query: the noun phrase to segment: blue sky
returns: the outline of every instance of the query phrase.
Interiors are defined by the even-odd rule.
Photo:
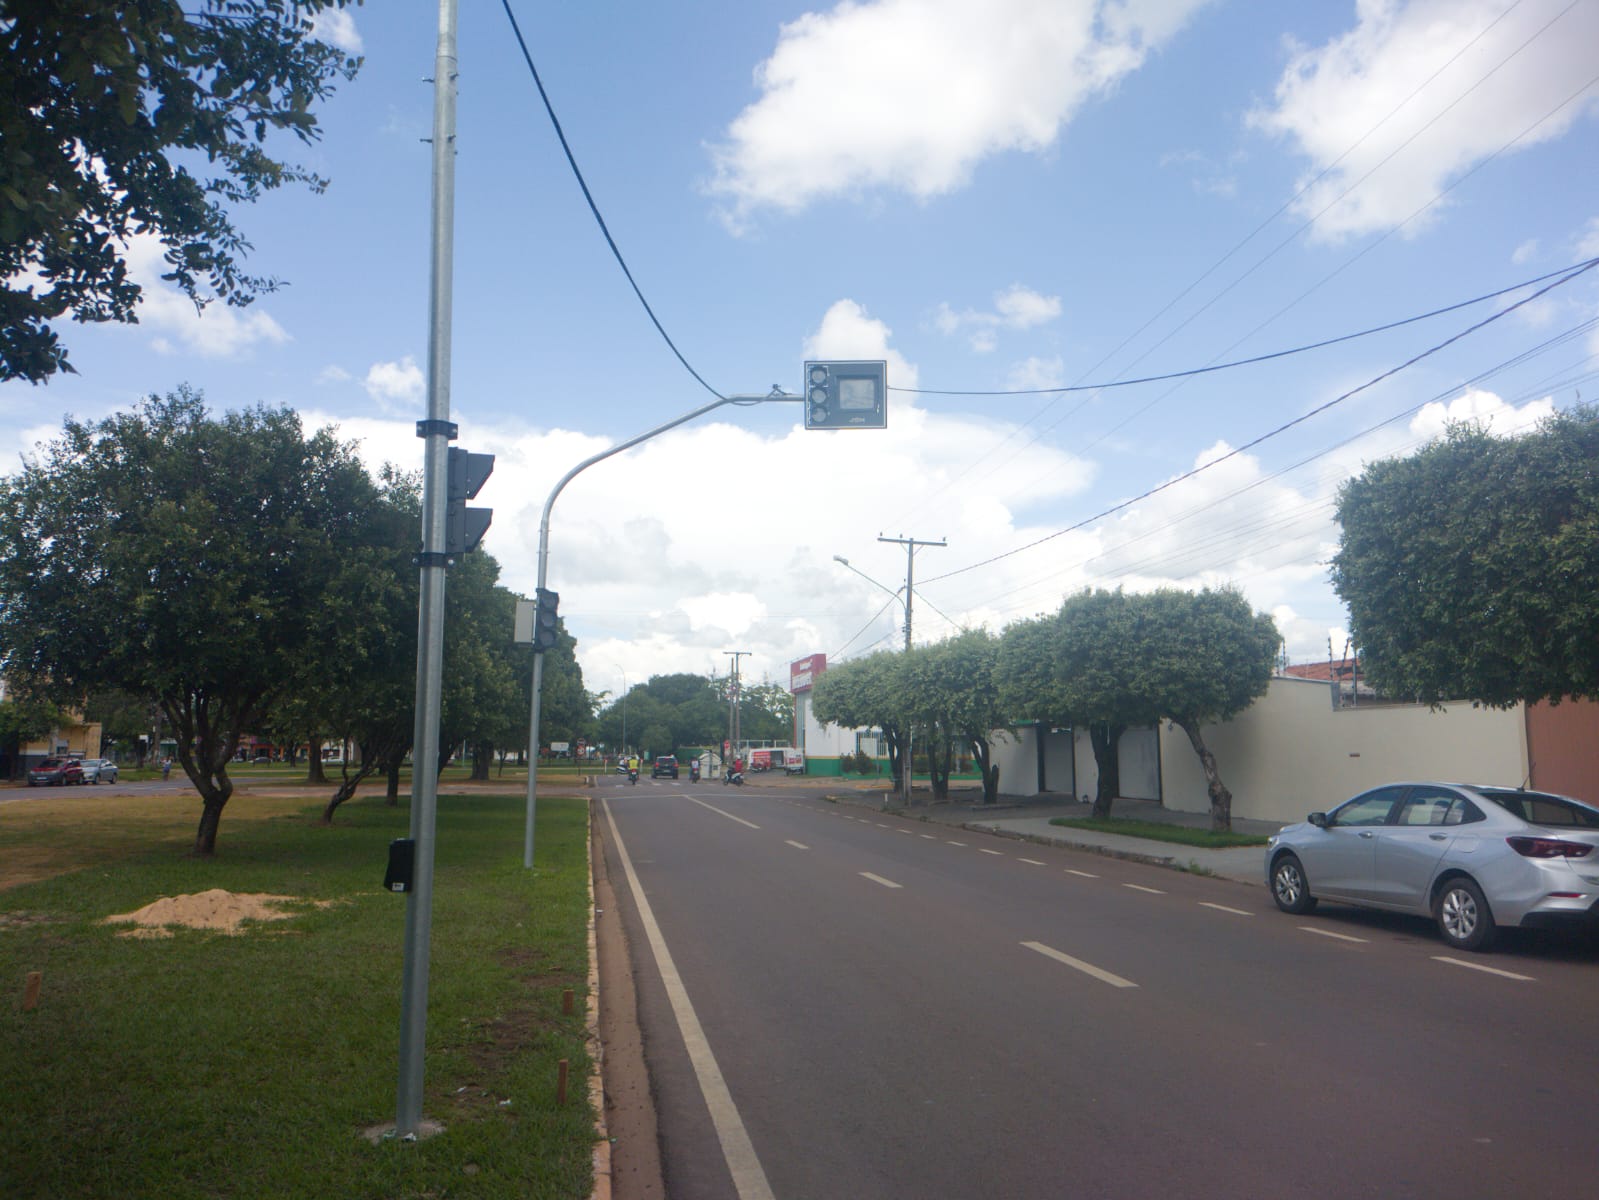
[[[1296,662],[1341,650],[1346,613],[1327,583],[1336,486],[1369,460],[1413,449],[1455,415],[1511,431],[1594,393],[1599,271],[1588,273],[1248,451],[1223,457],[1531,295],[1531,289],[1335,347],[1173,382],[1053,394],[991,393],[1125,380],[1266,354],[1425,314],[1599,255],[1599,5],[1592,0],[1398,0],[1292,5],[1185,0],[884,0],[827,8],[781,2],[546,5],[512,5],[594,197],[645,295],[687,361],[722,394],[798,389],[805,358],[887,358],[892,391],[887,431],[822,433],[801,430],[797,405],[727,408],[589,470],[555,507],[550,576],[592,689],[675,670],[726,671],[725,650],[751,650],[742,669],[786,682],[788,661],[814,652],[850,656],[898,643],[901,612],[886,594],[832,560],[838,554],[891,590],[904,582],[905,554],[878,534],[949,541],[917,555],[917,640],[1047,612],[1081,586],[1235,585],[1276,618]],[[57,430],[63,413],[93,419],[188,382],[218,408],[285,402],[361,441],[368,460],[418,467],[427,360],[429,185],[435,15],[431,5],[371,4],[324,25],[325,35],[365,54],[363,72],[321,111],[322,141],[284,154],[332,177],[325,195],[288,190],[238,212],[258,270],[289,282],[248,309],[195,312],[150,275],[151,247],[129,251],[151,282],[138,327],[63,330],[80,376],[0,389],[19,455]],[[486,543],[513,589],[532,590],[539,509],[555,479],[586,456],[711,400],[651,327],[586,208],[499,5],[462,5],[451,405],[465,447],[499,456],[481,500],[496,511]],[[1214,468],[1135,500],[1214,459]]]

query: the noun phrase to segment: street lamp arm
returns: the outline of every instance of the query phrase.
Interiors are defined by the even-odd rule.
[[[903,587],[893,591],[856,568],[844,557],[834,554],[833,559],[873,585],[903,603],[901,596]]]

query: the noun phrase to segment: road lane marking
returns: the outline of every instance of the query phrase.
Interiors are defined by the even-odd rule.
[[[946,844],[964,848],[968,845],[962,842],[950,840],[946,840]]]
[[[1018,861],[1026,864],[1043,866],[1048,865],[1041,861],[1024,858],[1018,858]]]
[[[1246,916],[1254,916],[1252,912],[1247,911],[1212,902],[1198,902],[1202,906],[1237,915]]]
[[[726,818],[753,829],[760,829],[760,826],[692,796],[688,796],[691,801]]]
[[[1131,883],[1124,883],[1123,886],[1127,888],[1151,894],[1164,895],[1167,893],[1159,889]]]
[[[1118,988],[1137,988],[1137,984],[1097,967],[1040,943],[1029,941],[1020,943],[1023,946]]]
[[[877,826],[881,828],[888,829],[894,828],[890,825],[885,823],[877,822]]]
[[[776,1200],[764,1171],[673,960],[625,846],[607,800],[603,800],[606,818],[648,941],[719,1140],[739,1200]]]
[[[902,885],[872,873],[863,871],[858,873],[863,877],[890,889],[901,889]]]
[[[810,849],[809,846],[800,842],[788,839],[785,839],[785,843],[797,849],[804,850]]]
[[[1003,856],[1003,853],[999,851],[985,848],[980,848],[980,852],[991,855],[998,856]]]
[[[1353,943],[1368,944],[1368,939],[1339,933],[1311,926],[1299,926],[1301,930],[1321,936]]]
[[[922,838],[929,840],[939,840],[933,835],[924,834],[918,835]]]
[[[1536,982],[1536,978],[1481,964],[1445,956],[1433,956],[1434,960],[1444,963],[1495,975],[1517,981]]]
[[[1066,873],[1085,878],[1096,879],[1100,877],[1098,875],[1079,870],[1069,868],[1065,869]]]

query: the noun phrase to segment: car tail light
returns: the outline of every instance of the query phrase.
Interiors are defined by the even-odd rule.
[[[1567,841],[1555,838],[1514,836],[1506,838],[1507,842],[1517,853],[1530,858],[1580,858],[1589,855],[1593,847],[1587,844]]]

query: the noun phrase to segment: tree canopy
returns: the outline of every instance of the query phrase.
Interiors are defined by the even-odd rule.
[[[1332,566],[1332,581],[1348,608],[1366,679],[1384,694],[1435,704],[1450,699],[1467,699],[1491,706],[1599,695],[1599,451],[1599,410],[1585,405],[1553,416],[1531,434],[1499,439],[1478,426],[1459,424],[1414,455],[1374,463],[1340,490],[1337,512],[1343,536]]]
[[[338,79],[352,79],[361,61],[314,37],[311,17],[351,0],[198,0],[186,7],[172,2],[128,4],[111,0],[5,0],[0,13],[0,161],[0,378],[43,382],[71,366],[54,324],[65,315],[78,322],[136,322],[141,288],[128,272],[129,238],[152,234],[164,245],[165,278],[200,306],[215,298],[239,307],[277,286],[277,280],[244,274],[240,261],[250,247],[226,209],[292,182],[323,190],[327,180],[268,154],[270,137],[285,133],[307,144],[319,136],[313,105],[331,95]]]
[[[0,480],[0,670],[34,693],[73,703],[103,688],[156,697],[176,737],[180,761],[204,801],[195,852],[213,854],[218,820],[233,789],[226,770],[242,732],[255,728],[303,661],[333,644],[344,610],[329,601],[354,562],[367,552],[369,518],[378,490],[351,449],[325,429],[307,437],[292,410],[260,407],[213,417],[196,393],[184,389],[91,425],[68,419],[62,434],[16,476]]]

